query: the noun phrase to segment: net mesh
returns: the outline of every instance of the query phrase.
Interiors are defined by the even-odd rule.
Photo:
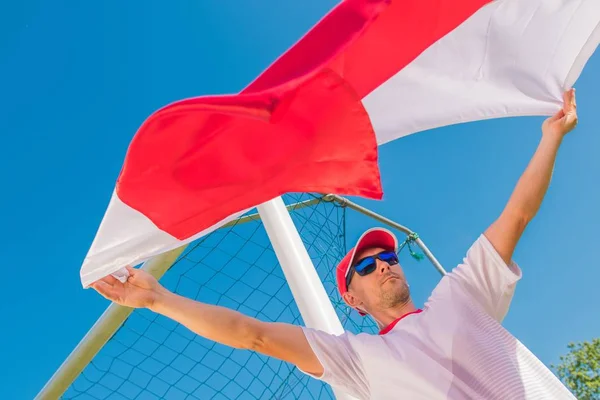
[[[63,395],[64,399],[334,399],[330,386],[304,375],[290,364],[249,351],[233,349],[202,338],[176,322],[146,310],[134,311]],[[190,245],[161,279],[161,283],[170,290],[189,298],[234,309],[262,320],[304,324],[260,219],[245,218],[213,232]],[[312,203],[308,206],[291,208],[290,213],[336,311],[345,329],[354,332],[377,332],[377,326],[369,319],[360,317],[345,306],[336,289],[334,267],[346,252],[345,227],[347,209],[310,194],[290,194],[283,197],[287,205]]]

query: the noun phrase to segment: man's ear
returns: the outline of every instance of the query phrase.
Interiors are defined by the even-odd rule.
[[[343,294],[343,298],[346,303],[351,307],[355,309],[361,305],[362,305],[362,301],[352,293],[348,291]]]

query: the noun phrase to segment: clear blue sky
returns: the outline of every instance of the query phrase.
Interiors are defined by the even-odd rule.
[[[24,0],[0,5],[0,179],[3,189],[0,198],[3,288],[0,292],[0,354],[1,398],[32,399],[108,304],[93,291],[80,288],[79,268],[103,215],[130,139],[141,122],[154,110],[174,100],[197,95],[238,92],[332,7],[334,0],[283,2],[278,0],[201,2],[120,2],[40,1]],[[525,272],[504,325],[547,364],[557,361],[569,341],[587,340],[600,334],[598,283],[600,274],[596,251],[600,216],[600,137],[596,120],[600,103],[600,54],[594,55],[577,84],[580,126],[564,141],[550,191],[535,222],[530,225],[514,256]],[[473,241],[500,212],[540,138],[541,117],[480,122],[420,133],[381,147],[381,160],[385,197],[383,201],[357,201],[418,231],[448,270],[457,264]],[[417,301],[423,301],[439,277],[425,261],[408,271]],[[354,239],[370,222],[363,218],[349,219],[348,239]]]

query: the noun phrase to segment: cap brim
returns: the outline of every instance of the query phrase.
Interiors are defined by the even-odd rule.
[[[366,249],[379,247],[385,250],[397,250],[398,244],[396,236],[390,231],[384,228],[372,228],[363,233],[356,243],[349,262],[348,267],[354,263],[356,255]]]

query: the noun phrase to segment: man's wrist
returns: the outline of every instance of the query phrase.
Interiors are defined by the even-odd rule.
[[[561,133],[551,132],[545,132],[542,137],[541,143],[542,142],[544,144],[559,147],[561,144],[563,140],[566,135]]]
[[[151,303],[147,308],[152,311],[156,313],[161,313],[161,311],[168,303],[170,299],[174,294],[163,287],[161,285],[154,293],[153,299]]]

